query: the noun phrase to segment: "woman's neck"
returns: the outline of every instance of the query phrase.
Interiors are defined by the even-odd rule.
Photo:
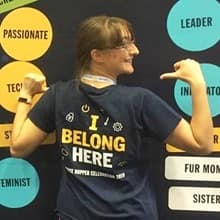
[[[83,74],[81,78],[81,80],[82,82],[97,88],[102,88],[107,86],[114,85],[117,83],[115,79],[112,79],[111,77],[103,75],[94,74],[86,73],[88,74]]]

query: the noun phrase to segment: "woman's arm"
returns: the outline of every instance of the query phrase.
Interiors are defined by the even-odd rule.
[[[40,145],[47,135],[47,133],[41,130],[28,119],[27,116],[31,108],[32,97],[36,94],[43,92],[47,89],[46,84],[45,77],[35,74],[27,74],[25,77],[22,88],[19,95],[22,101],[18,101],[17,108],[13,123],[11,141],[10,152],[12,156],[17,157],[24,157],[30,154],[36,147]]]
[[[192,115],[190,124],[186,120],[182,119],[174,130],[166,139],[166,143],[173,145],[189,152],[202,153],[209,153],[212,151],[213,143],[213,125],[212,118],[208,101],[206,85],[203,76],[199,63],[194,60],[187,59],[178,62],[174,64],[175,72],[162,74],[160,78],[163,79],[170,79],[174,78],[182,80],[186,82],[190,85],[192,97]]]

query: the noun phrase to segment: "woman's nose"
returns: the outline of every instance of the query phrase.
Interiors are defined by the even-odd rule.
[[[130,50],[134,55],[138,55],[140,53],[138,48],[136,44],[134,43],[133,42],[130,46]]]

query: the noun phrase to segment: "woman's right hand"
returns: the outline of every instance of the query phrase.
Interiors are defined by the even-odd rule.
[[[20,91],[20,96],[24,97],[28,97],[27,96],[31,98],[35,95],[46,91],[48,89],[46,84],[46,80],[45,76],[33,73],[29,73],[25,75],[21,90]]]

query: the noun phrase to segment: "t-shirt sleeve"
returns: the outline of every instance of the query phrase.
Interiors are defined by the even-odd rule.
[[[182,116],[179,114],[170,106],[163,100],[158,96],[152,92],[148,90],[146,90],[144,94],[142,106],[142,117],[144,124],[145,127],[151,135],[157,138],[161,141],[165,140],[168,135],[175,129],[180,120],[181,120]]]
[[[38,127],[44,131],[48,133],[54,131],[55,127],[55,90],[54,86],[51,86],[42,96],[39,100],[31,110],[28,115],[29,119]]]

